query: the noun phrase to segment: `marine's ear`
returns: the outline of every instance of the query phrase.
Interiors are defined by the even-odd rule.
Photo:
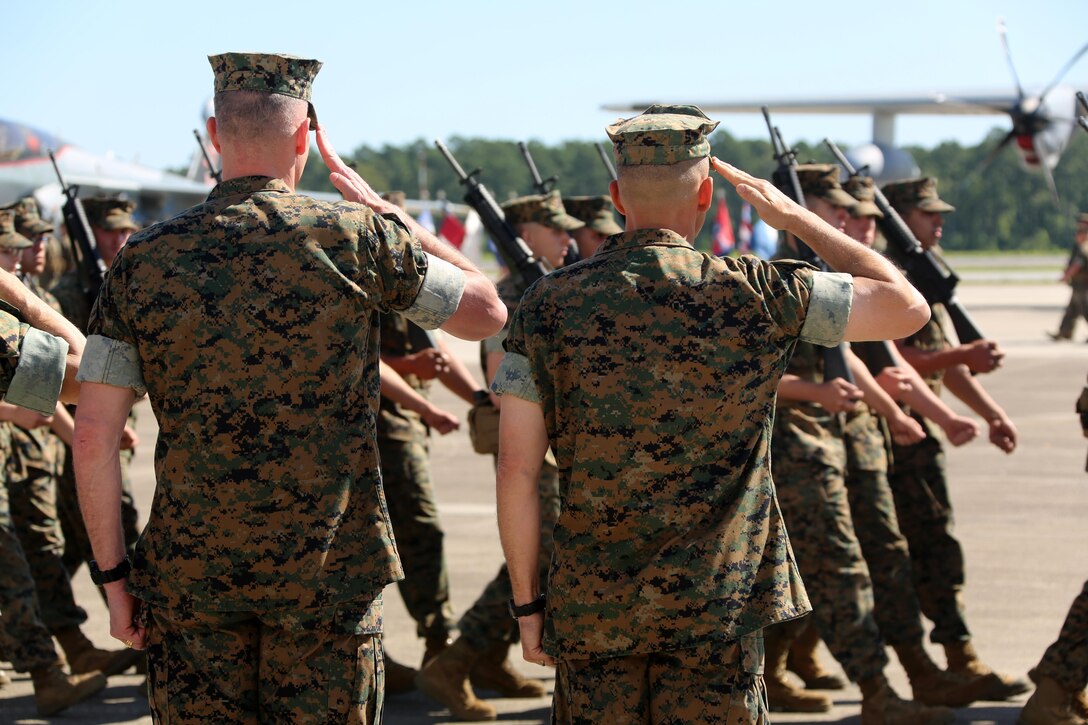
[[[216,152],[221,152],[220,144],[218,138],[217,121],[215,117],[211,115],[206,122],[206,126],[207,134]]]
[[[610,181],[609,188],[610,195],[612,202],[619,214],[626,216],[627,214],[620,195],[618,181],[614,180]]]
[[[698,190],[698,206],[697,208],[699,212],[706,212],[711,208],[713,200],[713,179],[708,176],[701,183]]]

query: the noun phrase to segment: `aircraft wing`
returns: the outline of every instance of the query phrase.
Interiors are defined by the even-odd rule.
[[[830,98],[766,98],[755,100],[720,101],[714,100],[694,103],[707,113],[759,113],[765,105],[772,113],[831,114],[881,114],[894,115],[907,114],[930,115],[1002,115],[1017,102],[1017,95],[1007,92],[952,94],[931,93],[912,96],[869,96]],[[640,113],[654,103],[677,102],[658,99],[649,101],[610,103],[603,105],[603,110]]]

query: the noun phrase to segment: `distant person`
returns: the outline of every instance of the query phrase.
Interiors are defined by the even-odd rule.
[[[402,576],[378,468],[374,416],[379,396],[378,312],[399,311],[420,325],[479,340],[501,328],[506,314],[488,278],[394,205],[384,201],[336,155],[321,128],[316,139],[334,183],[348,201],[331,203],[296,194],[318,118],[309,97],[320,62],[281,54],[229,53],[209,57],[214,74],[215,114],[207,123],[211,142],[221,154],[223,179],[205,202],[133,236],[114,261],[95,308],[83,363],[75,445],[80,498],[95,554],[94,578],[108,591],[112,636],[135,649],[147,648],[152,716],[159,722],[378,722],[383,688],[381,656],[382,589]],[[121,524],[118,443],[131,402],[146,390],[159,422],[155,501],[132,562],[126,556]]]
[[[947,477],[944,437],[937,428],[913,411],[926,430],[927,437],[912,445],[893,444],[894,465],[890,477],[899,523],[908,541],[916,590],[923,614],[934,623],[929,640],[944,647],[948,670],[984,679],[987,684],[979,700],[1005,700],[1027,691],[1027,681],[996,672],[981,660],[973,644],[964,609],[963,594],[965,571],[963,549],[953,533],[953,513]],[[897,342],[902,357],[921,374],[935,394],[945,387],[987,423],[989,441],[1001,451],[1012,454],[1018,444],[1018,431],[1002,407],[986,392],[981,375],[1000,368],[1005,354],[995,341],[984,339],[961,345],[947,311],[942,304],[931,305],[931,319],[921,330]],[[942,239],[943,214],[954,212],[954,207],[939,197],[936,178],[924,177],[885,185],[882,191],[925,250],[936,248]]]
[[[1082,316],[1088,322],[1088,214],[1079,214],[1074,244],[1066,267],[1061,277],[1061,281],[1071,286],[1071,297],[1065,309],[1057,332],[1048,332],[1049,337],[1055,341],[1068,341],[1072,339],[1077,319]]]
[[[799,338],[823,344],[913,331],[927,318],[923,300],[893,267],[784,198],[771,184],[709,157],[708,134],[718,125],[693,106],[658,106],[608,127],[620,176],[609,189],[628,231],[608,239],[592,258],[544,277],[526,292],[512,322],[493,390],[502,397],[498,483],[499,526],[513,590],[511,609],[518,622],[526,661],[557,666],[553,719],[556,723],[591,722],[764,723],[762,627],[803,615],[810,610],[774,496],[769,457],[770,428],[778,381]],[[801,237],[843,274],[825,274],[798,262],[764,263],[750,256],[730,260],[698,252],[691,246],[714,200],[711,165],[769,222]],[[540,507],[537,477],[549,444],[559,465],[561,502],[546,590],[539,579]]]

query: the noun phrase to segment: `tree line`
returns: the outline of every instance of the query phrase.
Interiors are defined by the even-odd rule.
[[[1068,249],[1072,242],[1077,212],[1088,211],[1088,189],[1080,182],[1088,177],[1088,135],[1077,130],[1053,175],[1062,199],[1055,203],[1041,174],[1024,171],[1014,150],[1008,147],[983,169],[984,158],[1006,133],[996,127],[978,146],[964,146],[949,141],[931,149],[908,147],[924,175],[938,177],[940,195],[956,207],[956,212],[945,216],[944,247],[956,251],[1056,251]],[[404,190],[409,197],[445,198],[460,202],[463,192],[452,170],[431,143],[421,139],[405,145],[361,146],[344,156],[376,190]],[[533,193],[531,177],[515,141],[452,137],[446,143],[467,171],[480,167],[482,180],[500,203],[511,197]],[[593,141],[567,141],[552,145],[529,141],[529,147],[542,176],[559,176],[558,187],[564,195],[606,194],[609,178]],[[710,137],[714,154],[749,172],[769,178],[775,166],[768,140],[741,140],[720,129]],[[323,164],[310,163],[299,187],[333,192]],[[833,162],[830,152],[820,142],[796,142],[800,161]],[[741,200],[732,190],[725,196],[734,224],[739,220]],[[695,243],[701,248],[710,249],[710,218]],[[715,184],[719,189],[726,183],[719,179]]]

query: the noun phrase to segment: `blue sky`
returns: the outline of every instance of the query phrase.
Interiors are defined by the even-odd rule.
[[[917,0],[911,3],[819,2],[575,2],[368,2],[132,2],[18,2],[5,8],[6,35],[0,54],[10,82],[0,117],[34,125],[89,150],[159,167],[185,165],[193,148],[191,129],[201,123],[201,109],[211,93],[212,75],[205,56],[229,50],[287,52],[325,61],[314,87],[314,104],[340,149],[457,135],[556,142],[566,139],[603,139],[603,127],[617,115],[599,109],[604,102],[644,99],[735,99],[1009,90],[1013,86],[994,27],[998,16],[1004,17],[1019,75],[1027,90],[1040,90],[1088,37],[1088,3],[1083,0]],[[898,120],[898,142],[930,146],[947,139],[975,144],[994,126],[1008,127],[1003,117],[903,117]],[[828,135],[851,144],[869,140],[868,117],[784,116],[776,120],[790,139],[818,140]],[[740,138],[764,137],[760,117],[723,114],[721,126]],[[1070,84],[1088,90],[1087,57],[1066,78]]]

